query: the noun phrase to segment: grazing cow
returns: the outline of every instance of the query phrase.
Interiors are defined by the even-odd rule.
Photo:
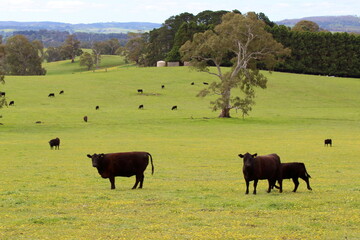
[[[56,149],[59,149],[60,143],[60,139],[58,138],[54,138],[56,139],[52,139],[49,141],[50,147],[52,150],[53,148],[54,146],[56,151]]]
[[[41,124],[43,122],[39,121],[34,122],[37,124]]]
[[[50,97],[55,97],[55,94],[53,93],[51,93],[47,96]]]
[[[9,106],[13,106],[14,105],[14,101],[10,101]]]
[[[139,105],[138,109],[143,109],[144,107],[144,105],[140,104],[142,105]]]
[[[83,119],[86,123],[88,121],[88,117],[86,116],[84,116]]]
[[[165,85],[162,85],[161,88],[164,89],[165,87]]]
[[[64,94],[64,90],[62,90],[58,93],[60,94]]]
[[[282,179],[292,179],[295,186],[293,192],[296,192],[297,189],[299,185],[298,177],[302,179],[306,182],[308,190],[312,190],[309,183],[309,178],[311,178],[311,177],[307,172],[304,163],[297,162],[293,162],[291,163],[281,163],[281,171]],[[276,186],[274,187],[278,188],[280,187]]]
[[[176,105],[172,107],[171,110],[177,110],[177,106]]]
[[[0,96],[1,96],[5,97],[6,93],[4,92],[0,92]]]
[[[98,110],[99,108],[99,106],[95,106],[97,107],[94,109]]]
[[[142,89],[138,89],[137,92],[142,94],[143,92],[143,90]]]
[[[209,85],[209,83],[205,82],[202,83],[205,85]]]
[[[324,142],[324,146],[326,146],[330,145],[331,148],[332,146],[332,139],[325,139]]]
[[[136,180],[134,185],[131,189],[135,189],[140,182],[139,188],[142,188],[144,179],[144,172],[149,162],[149,156],[151,160],[152,170],[152,174],[154,173],[154,169],[152,157],[149,152],[119,152],[121,153],[95,154],[91,155],[87,153],[87,157],[91,158],[93,167],[96,167],[98,171],[102,178],[109,178],[111,185],[111,189],[115,189],[115,176],[127,177],[136,176]]]
[[[267,179],[269,184],[268,193],[270,193],[276,182],[278,180],[280,187],[280,192],[282,192],[282,180],[280,176],[280,157],[276,154],[271,154],[262,156],[258,156],[255,152],[255,154],[246,153],[237,155],[244,160],[243,169],[243,173],[246,183],[246,194],[250,193],[249,192],[249,182],[254,180],[254,189],[253,194],[256,194],[256,190],[257,184],[259,179]]]
[[[191,85],[194,85],[196,83],[192,82]]]

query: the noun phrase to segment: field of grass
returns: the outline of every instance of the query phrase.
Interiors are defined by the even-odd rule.
[[[48,75],[23,77],[9,76],[1,87],[6,93],[9,101],[14,100],[15,106],[1,109],[0,128],[0,239],[360,239],[360,211],[360,147],[360,79],[352,79],[278,73],[267,74],[269,80],[267,89],[257,91],[257,103],[249,117],[242,120],[240,113],[232,112],[232,119],[217,119],[218,113],[210,111],[209,98],[194,97],[203,87],[202,82],[215,80],[211,76],[185,68],[157,68],[115,67],[115,59],[103,59],[103,67],[108,67],[108,71],[87,72],[67,62],[46,64]],[[277,190],[267,194],[267,181],[259,181],[257,195],[245,195],[245,184],[242,172],[242,160],[236,155],[247,152],[262,154],[277,153],[283,162],[301,161],[305,163],[311,177],[310,184],[314,191],[308,191],[302,179],[297,193],[292,192],[293,182],[284,180],[284,192],[280,194]],[[116,178],[116,189],[111,191],[108,179],[102,179],[85,154],[118,152],[122,151],[148,151],[153,155],[155,170],[154,176],[147,168],[143,189],[131,190],[136,178]],[[56,136],[61,139],[60,150],[50,150],[48,141]],[[324,138],[333,138],[333,147],[323,147]],[[47,98],[49,92],[55,92],[55,98]],[[86,124],[81,118],[86,115],[90,118]],[[143,95],[136,93],[139,88],[145,90]],[[170,110],[173,105],[179,106],[177,111]],[[65,95],[58,95],[59,90],[65,90]],[[145,105],[143,110],[137,109],[140,104]]]

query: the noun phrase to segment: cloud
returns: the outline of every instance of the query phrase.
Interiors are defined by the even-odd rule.
[[[77,9],[82,7],[86,5],[86,3],[81,1],[50,1],[46,4],[46,8],[53,9]]]

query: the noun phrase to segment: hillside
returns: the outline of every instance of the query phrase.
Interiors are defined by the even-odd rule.
[[[162,25],[157,23],[141,22],[115,22],[101,23],[79,24],[73,24],[57,22],[27,22],[5,21],[0,21],[0,32],[9,32],[29,30],[40,30],[47,29],[45,30],[67,31],[71,33],[78,32],[104,33],[116,33],[139,32],[145,32],[161,26]]]
[[[351,32],[360,33],[360,17],[354,16],[316,16],[312,17],[306,17],[298,19],[286,19],[281,21],[275,22],[280,25],[285,25],[290,27],[294,26],[297,22],[304,20],[312,21],[317,23],[320,27],[326,30],[333,32]]]

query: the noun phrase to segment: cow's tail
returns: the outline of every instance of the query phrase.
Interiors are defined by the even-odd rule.
[[[308,173],[306,169],[305,164],[303,164],[305,175],[306,177],[311,178],[311,177]]]
[[[149,155],[150,157],[152,168],[152,176],[154,172],[154,168],[153,161],[152,157],[150,153],[148,153],[148,157]]]

